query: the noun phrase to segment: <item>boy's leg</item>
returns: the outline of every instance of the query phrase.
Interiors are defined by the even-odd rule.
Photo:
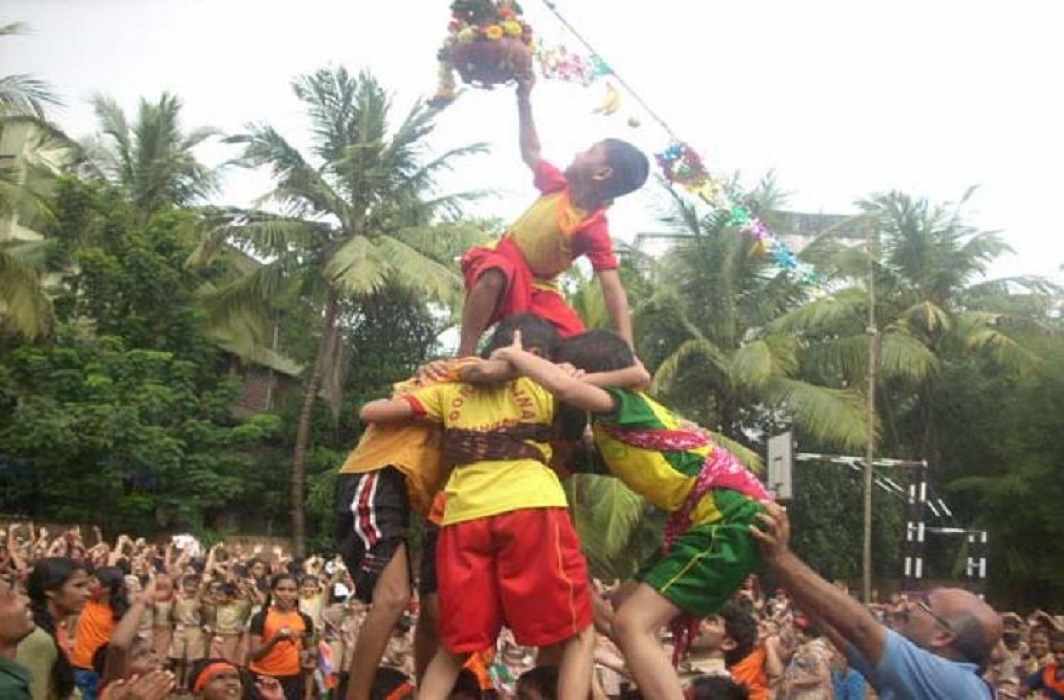
[[[458,357],[474,355],[481,336],[490,323],[507,289],[507,277],[499,268],[490,268],[481,273],[467,294],[463,305],[459,352]]]
[[[409,522],[409,508],[404,477],[398,470],[390,467],[362,474],[342,474],[337,486],[337,544],[355,584],[355,594],[370,606],[359,632],[349,670],[350,675],[347,696],[350,700],[368,700],[377,671],[395,626],[411,600],[410,571],[406,545],[403,541]]]
[[[628,597],[617,612],[614,621],[616,639],[643,697],[649,700],[682,700],[683,695],[681,683],[659,640],[662,628],[681,613],[680,609],[644,582]]]
[[[439,602],[436,560],[440,526],[430,520],[426,520],[418,581],[418,590],[420,602],[420,613],[416,624],[414,640],[415,677],[419,686],[428,666],[439,647]]]
[[[593,626],[588,626],[575,636],[570,638],[564,642],[559,667],[558,700],[587,700],[591,687],[591,678],[593,671],[593,655],[595,639],[595,635]]]
[[[459,674],[469,654],[455,654],[441,646],[428,666],[418,692],[418,700],[446,700],[450,695]]]
[[[440,645],[438,631],[439,607],[438,595],[434,593],[429,594],[422,594],[419,616],[415,630],[414,646],[415,664],[415,677],[419,686],[424,677],[428,666]]]
[[[368,700],[377,670],[385,652],[393,630],[410,601],[411,595],[409,567],[405,544],[400,544],[384,569],[373,590],[371,606],[360,628],[349,671],[348,700]]]

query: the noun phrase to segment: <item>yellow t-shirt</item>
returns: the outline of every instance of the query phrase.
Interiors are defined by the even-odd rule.
[[[411,507],[423,514],[428,512],[434,495],[442,487],[445,473],[441,460],[441,430],[437,425],[410,423],[394,424],[370,424],[363,433],[357,446],[349,455],[340,470],[340,474],[361,474],[391,466],[399,470],[405,476]],[[402,396],[425,386],[413,378],[393,386],[393,396]],[[463,358],[452,362],[447,375],[442,381],[457,381],[460,369],[476,360],[469,358]]]
[[[567,502],[558,477],[545,463],[530,459],[477,462],[455,467],[445,487],[446,507],[442,522],[443,526],[521,509],[548,507],[567,507]],[[415,412],[448,428],[489,431],[522,423],[550,426],[553,421],[556,408],[553,396],[532,380],[523,377],[501,385],[479,386],[458,383],[437,385],[416,391],[407,396]],[[548,443],[532,442],[549,462],[551,451]]]

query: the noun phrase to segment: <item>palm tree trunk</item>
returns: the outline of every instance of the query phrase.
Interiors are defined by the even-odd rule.
[[[306,544],[304,501],[305,485],[305,458],[309,441],[313,408],[322,378],[324,364],[333,342],[338,305],[337,294],[330,288],[326,301],[323,328],[318,350],[313,367],[305,388],[304,400],[299,419],[290,478],[290,503],[291,525],[295,557],[304,557]]]

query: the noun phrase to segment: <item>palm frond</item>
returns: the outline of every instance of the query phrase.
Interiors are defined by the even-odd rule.
[[[389,263],[383,259],[378,248],[368,237],[356,236],[346,241],[327,262],[324,271],[327,279],[349,293],[358,295],[369,294],[379,289],[384,283],[391,269]]]
[[[0,326],[6,326],[31,340],[49,334],[54,322],[52,305],[42,286],[41,270],[36,258],[41,246],[37,244],[21,244],[0,246]]]
[[[656,392],[668,389],[676,379],[683,364],[689,360],[700,358],[704,359],[720,374],[727,376],[731,366],[730,358],[712,342],[704,338],[690,338],[680,344],[659,366],[655,372],[652,384],[652,391]]]
[[[760,392],[767,404],[779,406],[790,415],[799,428],[826,441],[848,449],[858,448],[866,443],[870,428],[867,424],[862,395],[852,390],[835,389],[819,386],[795,379],[783,377],[773,377],[761,387]]]
[[[899,320],[906,327],[919,330],[932,335],[949,332],[952,326],[952,320],[947,312],[932,301],[926,300],[918,303],[903,311],[899,316]]]
[[[732,354],[730,372],[731,380],[738,386],[754,388],[762,385],[773,376],[788,376],[793,373],[797,366],[797,361],[793,339],[788,339],[778,336],[771,339],[760,339],[742,345]]]
[[[376,245],[381,259],[387,261],[392,273],[400,284],[409,288],[421,290],[432,299],[452,303],[460,303],[462,296],[463,282],[455,267],[442,264],[432,259],[396,237],[385,236],[376,239]]]
[[[28,74],[13,74],[0,77],[0,116],[12,116],[16,115],[33,116],[44,120],[46,105],[60,106],[62,102],[55,94],[48,83]]]
[[[983,351],[988,352],[1000,365],[1021,371],[1032,368],[1042,363],[1042,358],[1003,331],[1000,326],[1004,316],[1000,314],[974,311],[958,313],[955,333],[968,351],[976,352]]]
[[[783,314],[770,323],[769,328],[772,332],[813,333],[836,332],[841,327],[851,326],[855,323],[862,324],[864,316],[867,312],[868,298],[864,290],[856,288],[847,288],[828,296],[817,299]]]
[[[263,342],[266,335],[266,326],[271,314],[272,305],[287,296],[291,288],[298,280],[298,270],[292,269],[292,260],[280,259],[263,265],[252,272],[237,278],[213,290],[205,290],[200,298],[207,313],[207,327],[217,333],[221,333],[233,338],[246,337],[258,343]]]
[[[593,553],[605,562],[615,558],[625,550],[642,519],[646,504],[645,499],[631,491],[617,478],[587,474],[576,474],[571,477],[572,485],[569,491],[577,497],[572,499],[576,524],[583,545],[589,553]]]

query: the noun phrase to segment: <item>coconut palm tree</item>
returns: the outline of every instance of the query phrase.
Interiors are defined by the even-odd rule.
[[[97,173],[125,190],[145,220],[164,207],[189,205],[206,198],[217,190],[218,178],[215,172],[197,161],[193,149],[220,133],[215,128],[201,126],[185,134],[180,125],[181,100],[172,94],[163,93],[156,103],[141,98],[136,120],[131,123],[122,109],[113,99],[103,95],[95,95],[92,100],[101,133],[85,140],[84,145],[86,157]]]
[[[62,103],[49,84],[29,74],[11,74],[0,77],[0,116],[32,116],[43,120],[45,116],[45,105],[58,106]],[[24,34],[28,27],[22,23],[13,23],[0,26],[0,37]]]
[[[221,250],[224,244],[246,249],[264,264],[218,291],[209,307],[216,318],[254,317],[277,294],[302,300],[319,318],[318,348],[306,379],[290,475],[292,528],[297,550],[302,551],[305,538],[304,514],[305,466],[313,408],[323,378],[337,354],[339,313],[343,298],[367,294],[393,283],[418,290],[436,300],[457,301],[462,285],[452,260],[440,256],[449,246],[432,245],[438,237],[468,233],[462,225],[440,221],[440,215],[456,215],[459,205],[476,193],[436,196],[436,177],[460,156],[486,152],[482,144],[460,147],[429,158],[425,139],[433,130],[437,111],[418,101],[394,131],[389,129],[393,103],[380,83],[368,71],[353,76],[343,68],[331,68],[298,77],[291,85],[297,97],[306,105],[311,124],[311,156],[304,156],[270,125],[252,123],[244,133],[226,140],[244,147],[237,164],[247,168],[269,167],[276,187],[262,199],[279,207],[280,213],[247,212],[216,228],[203,244],[204,249]]]
[[[942,363],[966,353],[985,353],[1000,363],[1016,369],[1039,361],[1016,337],[1014,330],[1030,331],[1038,320],[1018,311],[1014,291],[1046,299],[1055,289],[1043,279],[1032,277],[984,280],[995,260],[1011,250],[998,232],[981,231],[964,222],[962,207],[972,193],[971,189],[958,203],[937,205],[896,192],[859,201],[864,225],[872,227],[874,249],[843,244],[833,234],[822,237],[806,253],[846,287],[778,317],[771,325],[774,332],[791,333],[809,345],[805,370],[816,377],[840,377],[851,386],[866,381],[868,362],[866,323],[869,296],[867,284],[870,254],[875,272],[877,317],[879,329],[880,397],[879,414],[884,420],[885,439],[899,455],[935,460],[933,401]]]
[[[790,274],[774,267],[770,259],[757,253],[755,239],[729,225],[727,213],[713,212],[701,215],[688,203],[674,195],[672,213],[664,220],[679,237],[655,270],[655,293],[636,309],[636,324],[640,332],[639,351],[649,366],[655,367],[654,388],[668,401],[719,434],[738,442],[749,442],[751,433],[763,419],[782,419],[817,441],[852,448],[863,444],[869,431],[861,406],[861,392],[838,381],[809,381],[802,368],[807,349],[794,335],[778,331],[773,324],[782,315],[805,304],[813,292]],[[769,180],[750,196],[749,205],[769,217],[779,197]]]

